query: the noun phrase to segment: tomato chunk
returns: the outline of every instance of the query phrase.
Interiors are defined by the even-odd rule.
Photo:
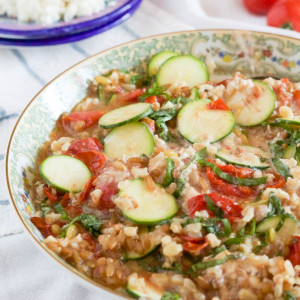
[[[98,175],[100,174],[100,170],[103,165],[105,161],[105,155],[98,151],[92,150],[88,151],[86,151],[75,154],[74,157],[80,160],[89,168],[91,172]]]
[[[50,202],[54,203],[58,201],[59,200],[59,196],[56,194],[52,193],[51,187],[50,189],[48,186],[44,186],[43,189],[44,193],[49,200]]]
[[[74,155],[80,152],[88,151],[93,150],[99,151],[103,149],[103,147],[102,145],[97,138],[93,137],[95,138],[85,138],[77,140],[74,141],[69,147],[67,153],[69,155]]]
[[[52,234],[51,229],[51,225],[47,224],[43,218],[37,217],[33,217],[32,216],[31,221],[39,230],[45,238]]]
[[[284,186],[286,182],[283,176],[282,176],[278,174],[274,173],[274,177],[273,182],[265,186],[268,188],[280,188],[284,187]]]
[[[122,94],[118,94],[117,97],[118,101],[119,101],[124,104],[127,103],[133,103],[138,101],[138,97],[142,96],[146,91],[146,88],[141,88],[143,89],[138,89],[131,91],[127,93]]]
[[[79,198],[81,203],[86,201],[87,200],[90,193],[93,188],[94,188],[93,184],[94,180],[98,177],[92,177],[85,185],[84,189],[80,194]]]
[[[74,130],[74,126],[76,122],[81,121],[83,122],[82,126],[80,126],[80,130],[82,130],[90,127],[96,124],[100,118],[106,112],[102,111],[83,111],[81,112],[73,112],[68,115],[63,116],[60,120],[59,118],[59,123],[63,129],[64,128],[68,133],[70,130]]]
[[[102,190],[102,194],[100,199],[98,207],[100,210],[111,209],[115,207],[115,205],[112,200],[112,196],[116,195],[117,194],[119,190],[117,185],[116,183],[112,183],[104,186],[96,186]]]
[[[214,192],[211,193],[198,195],[189,199],[188,198],[187,204],[189,211],[190,217],[194,217],[196,211],[206,210],[207,208],[206,200],[205,199],[205,195],[209,196],[212,201],[224,211],[224,217],[227,218],[240,218],[242,217],[241,213],[242,209],[242,207],[235,203],[231,200],[228,198],[223,197]],[[208,211],[210,216],[214,216],[214,212]]]
[[[214,109],[217,110],[223,110],[228,111],[229,109],[225,102],[222,99],[218,98],[218,99],[212,102],[208,103],[207,107],[212,110]]]
[[[296,236],[298,237],[293,237],[292,244],[289,246],[290,252],[287,258],[289,260],[290,260],[293,265],[293,266],[300,265],[300,237]]]
[[[65,210],[69,217],[71,218],[75,218],[77,216],[81,215],[83,211],[83,210],[81,206],[67,206],[66,208],[65,206]]]

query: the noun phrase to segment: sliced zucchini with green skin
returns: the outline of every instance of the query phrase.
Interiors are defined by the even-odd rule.
[[[77,159],[70,156],[64,155],[57,155],[49,157],[42,162],[39,170],[42,177],[48,184],[56,188],[61,191],[66,192],[79,192],[83,190],[85,185],[91,178],[91,173],[85,164],[81,161]]]
[[[111,128],[123,125],[128,123],[131,122],[137,121],[143,118],[152,112],[152,108],[151,104],[147,103],[134,103],[136,104],[127,105],[113,110],[103,115],[99,120],[99,125],[104,128]]]
[[[178,209],[176,202],[174,197],[166,192],[160,185],[156,184],[155,183],[156,187],[154,191],[151,191],[147,186],[146,182],[142,179],[136,179],[132,180],[129,180],[125,187],[121,189],[118,195],[120,199],[124,198],[124,201],[130,199],[138,205],[134,208],[120,208],[124,216],[138,224],[150,225],[154,225],[162,221],[167,220],[171,218],[177,213]]]
[[[104,142],[104,151],[107,156],[114,159],[118,159],[123,158],[124,155],[129,156],[138,156],[145,155],[149,156],[153,153],[154,149],[154,141],[153,136],[147,125],[141,122],[131,122],[131,123],[120,126],[111,130],[109,134],[105,137]]]
[[[117,95],[115,94],[113,94],[109,100],[108,104],[111,105],[115,103],[116,103],[117,99]]]
[[[278,215],[274,216],[271,216],[266,218],[259,223],[256,228],[256,232],[258,233],[262,233],[266,232],[272,228],[276,231],[277,228],[276,237],[277,238],[284,240],[288,240],[291,236],[300,234],[300,223],[290,216]],[[280,223],[283,221],[283,222],[282,226]],[[279,231],[278,227],[280,227]]]
[[[175,163],[173,159],[169,158],[166,158],[167,162],[167,168],[166,173],[163,180],[162,186],[165,187],[169,186],[173,181],[173,177],[172,172],[175,167]]]
[[[233,150],[228,150],[224,148],[220,149],[216,154],[217,157],[224,161],[235,165],[244,166],[251,168],[265,169],[269,167],[268,163],[262,162],[261,162],[259,158],[270,158],[270,156],[264,151],[258,148],[250,146],[236,146]],[[234,152],[233,154],[230,152]]]
[[[284,159],[289,159],[294,158],[294,157],[296,153],[297,146],[294,143],[293,145],[289,145],[285,150],[282,157]]]
[[[230,134],[234,126],[235,122],[233,114],[230,110],[225,110],[209,109],[208,105],[211,101],[207,99],[199,99],[191,102],[185,105],[179,112],[177,117],[178,129],[181,135],[186,139],[192,143],[197,143],[209,140],[210,143],[218,141]]]
[[[128,281],[126,288],[127,293],[134,297],[135,298],[139,299],[139,298],[155,300],[160,300],[163,295],[163,291],[146,279],[147,278],[142,277],[138,277],[135,272],[134,274],[130,275]]]
[[[149,255],[157,249],[160,244],[161,243],[156,243],[158,244],[152,245],[142,253],[139,253],[133,250],[125,250],[126,259],[129,260],[134,260],[143,258]],[[145,239],[146,235],[150,234],[148,230],[146,226],[146,228],[142,228],[141,231],[139,235],[139,239],[141,240]]]
[[[198,100],[199,98],[199,90],[197,88],[193,88],[191,92],[191,94],[189,98],[191,98],[193,100]]]
[[[163,63],[159,69],[156,78],[157,84],[161,86],[180,82],[184,82],[191,88],[197,85],[205,82],[209,80],[209,74],[205,64],[202,61],[191,55],[180,55],[178,56],[172,57]]]
[[[176,56],[180,55],[179,53],[170,51],[162,51],[153,56],[153,57],[150,62],[148,68],[148,75],[151,76],[156,75],[159,68],[166,60],[174,56]]]
[[[226,101],[227,106],[233,111],[236,121],[236,123],[242,126],[252,126],[257,125],[268,119],[271,115],[275,108],[276,103],[277,99],[275,94],[273,90],[267,83],[253,79],[253,83],[258,87],[261,92],[258,97],[253,96],[250,101],[244,91],[239,91],[235,92],[232,96],[227,98]]]
[[[300,126],[300,120],[294,120],[279,118],[280,119],[276,119],[275,118],[274,123],[285,125],[298,126]]]

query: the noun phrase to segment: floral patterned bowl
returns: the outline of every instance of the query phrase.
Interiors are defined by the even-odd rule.
[[[127,70],[133,69],[139,72],[145,71],[146,64],[155,53],[164,50],[168,50],[189,53],[204,60],[208,66],[213,79],[220,79],[237,71],[251,77],[266,76],[287,77],[295,81],[300,81],[300,40],[268,33],[234,30],[200,30],[194,31],[172,33],[149,37],[118,46],[95,55],[74,66],[60,75],[46,86],[28,105],[20,117],[12,133],[7,152],[6,170],[8,188],[15,209],[24,226],[39,248],[51,257],[53,261],[89,287],[97,290],[98,295],[108,299],[120,299],[120,296],[104,287],[97,284],[73,268],[51,251],[44,246],[42,236],[29,220],[34,212],[34,207],[30,198],[28,192],[37,154],[40,148],[47,139],[57,119],[62,112],[69,110],[86,95],[87,80],[111,69],[116,68]]]

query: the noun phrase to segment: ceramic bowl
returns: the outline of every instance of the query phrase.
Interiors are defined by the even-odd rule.
[[[43,90],[39,92],[22,113],[14,129],[8,146],[6,163],[7,183],[13,205],[26,230],[40,249],[59,267],[60,266],[84,284],[91,288],[96,289],[98,295],[104,299],[120,299],[121,296],[94,282],[80,273],[51,251],[43,243],[43,238],[38,229],[31,223],[30,218],[34,212],[34,207],[28,193],[31,173],[34,168],[37,154],[43,143],[47,140],[56,120],[62,112],[68,111],[85,96],[88,80],[113,68],[143,72],[151,57],[156,53],[163,50],[168,50],[191,54],[204,60],[208,66],[213,80],[228,76],[237,70],[249,77],[266,76],[287,77],[294,81],[300,81],[300,40],[278,35],[258,32],[235,30],[200,30],[165,34],[141,39],[106,50],[83,61],[64,72],[47,85]]]

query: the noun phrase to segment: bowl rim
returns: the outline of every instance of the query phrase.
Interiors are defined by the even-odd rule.
[[[31,238],[36,246],[46,255],[46,252],[57,264],[55,265],[60,265],[60,268],[71,272],[69,272],[78,283],[88,285],[92,289],[99,292],[101,289],[108,297],[110,293],[120,298],[127,299],[131,299],[103,285],[97,283],[80,272],[76,272],[69,264],[65,265],[45,246],[42,245],[27,226],[18,210],[17,206],[12,195],[10,182],[9,180],[8,165],[10,149],[13,138],[20,121],[31,105],[43,92],[49,86],[59,78],[78,66],[83,63],[98,56],[103,53],[111,51],[111,50],[135,43],[139,41],[171,35],[182,34],[195,33],[199,32],[228,31],[246,33],[266,34],[267,35],[291,39],[299,42],[300,39],[287,35],[264,31],[226,28],[211,28],[209,29],[201,29],[178,31],[152,35],[143,37],[120,44],[101,51],[82,60],[68,68],[55,77],[44,86],[30,101],[23,110],[14,126],[10,136],[6,151],[5,168],[6,183],[10,198],[16,213],[27,233]]]

